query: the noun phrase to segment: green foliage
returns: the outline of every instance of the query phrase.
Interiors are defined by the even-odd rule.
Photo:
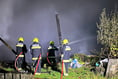
[[[91,57],[93,56],[89,57],[88,56],[84,54],[80,54],[76,53],[78,54],[74,54],[73,58],[76,58],[80,64],[85,64],[85,62],[90,62],[90,65],[94,66],[97,61],[99,60],[99,56]]]
[[[97,23],[98,32],[97,30],[98,34],[97,39],[99,43],[100,43],[106,47],[111,47],[112,45],[116,45],[117,47],[118,43],[118,13],[116,12],[113,13],[112,11],[110,15],[107,15],[106,10],[107,9],[103,9],[103,12],[101,14],[100,21],[101,22]]]
[[[95,66],[95,63],[98,62],[99,58],[97,57],[89,57],[90,63],[91,66]]]
[[[76,53],[75,55],[74,53],[73,59],[77,59],[80,64],[84,64],[85,60],[86,62],[88,58],[87,57],[85,54],[80,54]]]

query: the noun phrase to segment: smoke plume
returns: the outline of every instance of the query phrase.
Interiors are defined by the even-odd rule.
[[[56,22],[55,12],[58,12],[59,13],[59,17],[61,28],[62,36],[63,40],[65,38],[69,39],[71,47],[72,47],[72,53],[81,53],[90,54],[89,51],[93,49],[96,49],[98,45],[97,46],[96,38],[97,34],[96,32],[97,28],[96,27],[96,23],[99,19],[100,14],[103,8],[108,8],[108,11],[112,10],[117,2],[116,0],[85,0],[38,0],[1,0],[0,3],[0,11],[1,9],[0,16],[0,28],[1,26],[0,32],[0,36],[3,38],[15,49],[15,45],[17,41],[18,37],[23,36],[25,40],[25,44],[26,44],[28,49],[32,42],[32,40],[34,37],[38,37],[42,45],[43,51],[43,55],[45,55],[47,51],[47,48],[49,44],[50,39],[51,40],[55,41],[56,46],[60,45],[59,44],[58,39],[57,27]],[[9,57],[13,58],[13,54],[9,53],[10,51],[5,46],[0,43],[0,49],[1,53],[0,54],[0,58],[4,57],[7,58],[9,54],[10,55]],[[71,42],[76,42],[74,43]]]

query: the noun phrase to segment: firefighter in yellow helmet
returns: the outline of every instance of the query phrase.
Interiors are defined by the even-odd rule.
[[[64,73],[64,76],[68,76],[68,66],[70,62],[69,58],[70,60],[71,51],[71,47],[68,45],[69,41],[68,39],[64,39],[62,42],[62,46],[63,44],[62,49],[62,55],[61,56],[64,63],[63,66],[64,64],[64,71],[63,69]]]
[[[17,53],[16,56],[19,56],[18,60],[17,60],[17,66],[19,71],[23,71],[23,69],[25,68],[25,53],[27,53],[27,48],[26,45],[24,44],[24,38],[23,37],[20,37],[18,38],[18,43],[16,44],[16,52]],[[21,55],[19,55],[21,53]],[[22,52],[22,53],[21,52]]]
[[[54,45],[54,41],[50,41],[49,44],[47,55],[47,59],[49,64],[54,66],[55,64],[56,66],[56,51],[58,51],[58,48]]]
[[[36,75],[40,75],[41,71],[41,61],[42,47],[40,43],[39,44],[39,39],[38,38],[35,38],[34,37],[33,42],[30,47],[30,50],[32,57],[33,64],[34,72]],[[37,72],[36,70],[37,67]],[[39,60],[39,64],[38,62]]]

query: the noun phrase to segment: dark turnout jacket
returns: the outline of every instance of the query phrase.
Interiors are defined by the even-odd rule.
[[[71,47],[69,45],[65,44],[64,44],[62,48],[63,60],[68,60],[70,58],[71,52]]]
[[[21,54],[25,54],[27,52],[27,48],[25,44],[23,42],[19,41],[16,45],[16,54],[19,55],[22,51],[23,53]]]

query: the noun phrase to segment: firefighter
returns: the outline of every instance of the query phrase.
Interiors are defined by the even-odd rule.
[[[48,48],[48,52],[47,55],[49,56],[47,56],[49,60],[48,61],[49,64],[54,65],[56,64],[56,57],[55,59],[56,55],[56,52],[54,51],[58,51],[58,48],[54,45],[54,41],[50,41],[49,44],[50,44]]]
[[[62,56],[63,66],[64,66],[63,68],[64,70],[63,69],[64,75],[64,76],[68,76],[68,69],[70,61],[69,58],[70,60],[71,51],[71,47],[68,45],[69,41],[68,39],[64,39],[62,42],[62,46],[63,44],[62,49],[62,53],[61,58]]]
[[[19,37],[18,39],[18,43],[16,45],[16,52],[17,52],[16,56],[19,56],[19,57],[17,61],[17,66],[19,71],[22,71],[25,67],[25,53],[27,53],[27,48],[25,44],[24,43],[24,38],[23,37]],[[20,54],[21,54],[22,55],[20,55]]]
[[[40,42],[39,44],[39,39],[38,38],[34,38],[33,41],[32,45],[30,46],[30,50],[32,57],[33,64],[34,72],[36,75],[40,75],[41,73],[41,58],[42,50]],[[36,70],[37,67],[37,72]],[[38,62],[39,60],[39,64]]]

